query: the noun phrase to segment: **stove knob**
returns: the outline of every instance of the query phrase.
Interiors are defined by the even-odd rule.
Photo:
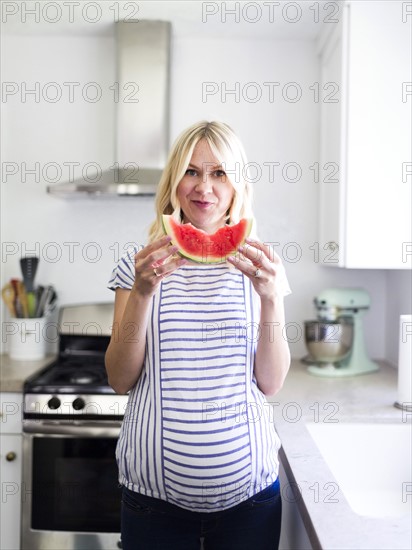
[[[72,405],[75,410],[80,410],[84,409],[85,405],[85,400],[79,397],[73,401]]]
[[[48,402],[48,407],[53,410],[55,410],[59,408],[61,404],[61,402],[59,398],[57,397],[52,397]]]

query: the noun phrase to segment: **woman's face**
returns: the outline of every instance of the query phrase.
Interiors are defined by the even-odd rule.
[[[226,214],[232,202],[234,195],[234,188],[212,152],[207,142],[202,139],[197,144],[194,149],[191,160],[185,174],[177,187],[177,197],[180,203],[184,216],[183,222],[189,222],[196,227],[212,234],[226,223]]]

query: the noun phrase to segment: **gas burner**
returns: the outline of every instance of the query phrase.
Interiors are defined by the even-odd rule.
[[[69,379],[71,384],[73,384],[86,385],[95,383],[99,381],[99,377],[94,373],[85,371],[87,372],[76,372],[71,374]]]
[[[112,389],[109,385],[103,359],[99,362],[94,362],[91,365],[88,359],[81,361],[67,361],[59,357],[58,359],[41,371],[29,378],[25,382],[25,392],[36,393],[64,394],[73,393],[101,394],[114,393]]]

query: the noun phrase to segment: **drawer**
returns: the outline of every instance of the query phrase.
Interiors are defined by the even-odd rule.
[[[2,434],[21,434],[22,432],[23,399],[22,393],[4,392],[0,394],[0,430]]]

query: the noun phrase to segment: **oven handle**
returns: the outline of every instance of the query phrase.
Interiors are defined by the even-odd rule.
[[[78,436],[83,437],[87,436],[96,437],[112,437],[117,438],[120,432],[121,422],[117,421],[103,421],[95,422],[91,421],[63,420],[56,421],[50,420],[23,420],[23,432],[30,434],[65,435],[66,436]]]

